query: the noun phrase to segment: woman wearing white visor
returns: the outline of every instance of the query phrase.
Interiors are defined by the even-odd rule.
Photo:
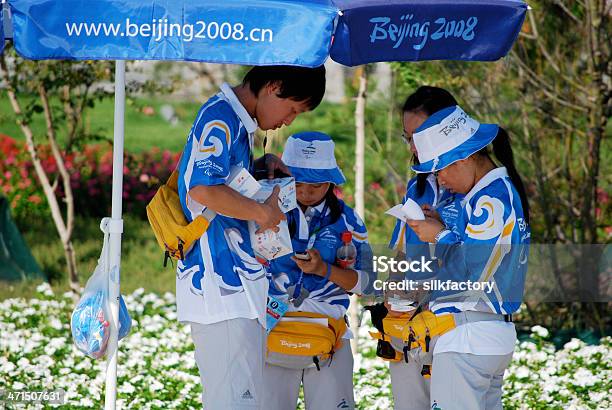
[[[514,164],[509,138],[505,130],[494,124],[480,124],[468,116],[459,106],[443,109],[426,119],[413,136],[420,164],[413,166],[413,170],[420,173],[431,172],[436,173],[439,184],[452,191],[463,194],[462,209],[455,224],[449,229],[438,220],[429,217],[422,221],[408,221],[409,225],[423,242],[436,243],[436,257],[440,260],[441,268],[437,275],[438,283],[448,285],[433,292],[429,308],[436,318],[453,316],[453,324],[450,329],[432,340],[433,356],[430,399],[432,409],[501,409],[502,383],[504,371],[510,363],[516,340],[516,333],[511,315],[518,310],[523,296],[530,233],[528,202],[523,184]],[[502,164],[497,165],[491,154]],[[492,144],[492,153],[486,148]],[[475,282],[483,285],[472,286]]]
[[[388,362],[395,410],[430,410],[430,379],[423,376],[424,365],[417,356],[408,360],[402,356],[401,360]],[[414,158],[414,162],[418,164],[418,152],[413,140],[414,131],[430,116],[444,108],[457,106],[457,100],[446,90],[438,87],[422,86],[406,98],[402,111],[403,138]],[[410,199],[414,201],[424,209],[426,215],[432,216],[433,210],[446,225],[452,226],[458,214],[460,196],[440,187],[433,173],[419,173],[408,181],[405,195],[402,201],[404,203]],[[397,259],[417,260],[423,255],[430,258],[430,248],[428,244],[420,240],[414,231],[410,229],[404,220],[397,220],[392,236],[389,247],[397,251]],[[416,280],[426,280],[434,274],[409,272],[405,276],[401,274],[401,279]],[[411,316],[415,312],[395,312],[388,303],[387,317],[400,317]]]
[[[337,344],[331,357],[325,361],[311,356],[305,365],[272,360],[270,336],[268,340],[268,358],[264,373],[266,408],[282,410],[296,408],[300,387],[303,383],[306,409],[354,409],[352,376],[353,358],[349,341],[351,335],[344,322],[345,315],[349,304],[349,292],[361,294],[372,289],[371,250],[368,243],[366,227],[354,210],[335,196],[334,188],[344,183],[345,179],[336,162],[333,141],[328,135],[317,132],[303,132],[289,137],[282,158],[295,179],[298,207],[286,214],[292,241],[293,249],[296,254],[275,259],[269,264],[272,275],[269,295],[288,304],[288,312],[277,326],[285,324],[284,320],[295,319],[287,316],[301,312],[311,313],[340,322],[342,330],[337,333]],[[342,250],[352,249],[355,253],[349,258],[341,259]],[[309,341],[309,333],[298,337],[298,343]]]

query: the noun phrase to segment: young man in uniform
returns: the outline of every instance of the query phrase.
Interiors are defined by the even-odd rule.
[[[259,203],[242,195],[225,185],[231,167],[240,166],[254,173],[254,168],[267,168],[268,176],[273,177],[275,169],[287,170],[278,157],[267,155],[254,162],[252,158],[254,134],[257,128],[268,130],[291,124],[297,116],[318,106],[325,91],[325,69],[281,66],[251,68],[240,85],[233,87],[223,83],[220,92],[201,107],[187,140],[179,166],[179,195],[184,212],[189,222],[202,213],[210,219],[215,214],[208,229],[177,265],[177,308],[179,321],[190,323],[196,358],[203,386],[203,403],[206,409],[262,409],[264,356],[266,341],[265,322],[268,281],[265,268],[256,260],[250,243],[247,221],[256,221],[261,231],[275,229],[284,217],[277,204],[278,187],[266,202]]]

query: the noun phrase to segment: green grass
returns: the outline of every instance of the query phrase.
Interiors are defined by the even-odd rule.
[[[148,291],[162,293],[166,291],[175,292],[175,276],[174,269],[169,263],[167,268],[163,268],[163,253],[159,247],[147,222],[124,214],[124,233],[122,239],[121,282],[122,293],[127,293],[141,287]],[[50,276],[52,285],[57,293],[69,290],[63,248],[51,220],[45,220],[21,229],[25,240],[43,271]],[[99,228],[100,220],[93,218],[77,218],[73,242],[77,258],[80,282],[83,287],[94,270],[102,248],[103,235]],[[14,282],[0,282],[0,300],[10,297],[33,297],[38,281]]]
[[[125,124],[125,150],[131,152],[140,152],[155,147],[177,151],[181,150],[184,144],[192,123],[201,104],[197,102],[170,102],[163,99],[140,98],[136,99],[128,99],[126,103]],[[111,98],[96,103],[95,107],[85,112],[83,120],[86,131],[99,135],[109,141],[113,141],[114,102]],[[20,128],[16,123],[14,115],[6,94],[0,94],[0,132],[18,140],[25,140]],[[31,127],[38,141],[43,142],[45,138],[45,129],[44,119],[40,114],[33,118]],[[160,107],[165,104],[173,105],[179,122],[174,126],[165,121],[160,114]],[[144,114],[141,109],[146,106],[154,107],[154,114],[150,116]],[[60,127],[58,131],[58,139],[63,142],[66,131],[65,127]],[[32,98],[19,98],[24,107]]]

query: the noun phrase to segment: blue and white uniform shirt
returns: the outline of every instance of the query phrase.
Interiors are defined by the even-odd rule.
[[[520,196],[512,184],[505,168],[501,167],[491,171],[482,178],[463,199],[464,206],[457,222],[450,232],[441,238],[436,246],[436,256],[443,262],[437,278],[441,281],[471,282],[485,282],[491,284],[493,291],[455,291],[447,290],[433,292],[430,308],[434,313],[454,312],[473,310],[505,314],[510,314],[517,311],[522,301],[527,265],[530,231],[524,217]]]
[[[247,222],[218,214],[212,221],[208,229],[177,265],[177,307],[179,320],[207,324],[235,318],[257,318],[265,327],[265,311],[268,281],[265,268],[256,260],[250,242]],[[252,141],[257,125],[240,103],[233,91],[227,84],[223,84],[221,92],[207,101],[201,108],[191,130],[180,161],[178,193],[185,216],[190,221],[205,211],[205,207],[191,198],[187,192],[197,186],[212,186],[224,184],[233,165],[250,169],[252,164]]]
[[[416,202],[421,206],[426,204],[436,209],[442,220],[447,227],[455,226],[461,210],[461,200],[464,196],[460,194],[455,194],[438,186],[436,178],[433,174],[429,174],[426,180],[425,189],[422,195],[419,196],[417,192],[417,178],[415,177],[408,182],[405,195],[402,201],[403,204],[410,198]],[[405,221],[398,219],[395,226],[389,246],[389,248],[405,254],[407,259],[419,259],[422,255],[427,258],[431,258],[431,254],[429,244],[420,240],[414,231],[407,225]],[[433,274],[410,274],[410,279],[425,279]]]
[[[288,223],[292,232],[292,244],[295,252],[303,252],[310,248],[317,249],[326,263],[335,264],[337,251],[342,245],[341,237],[343,232],[348,231],[352,233],[352,239],[357,251],[356,260],[353,269],[358,273],[358,282],[350,292],[358,294],[371,293],[374,280],[374,274],[372,268],[372,253],[368,240],[368,235],[365,225],[359,216],[340,200],[340,205],[343,210],[339,218],[332,223],[330,210],[326,207],[324,202],[315,207],[309,207],[304,213],[299,206],[287,214]],[[309,292],[307,298],[297,307],[289,302],[289,311],[300,311],[320,313],[339,319],[344,316],[349,305],[349,294],[335,283],[313,274],[304,274],[288,255],[271,261],[269,269],[272,275],[270,286],[270,295],[285,301],[298,295],[287,295],[297,287],[302,286]]]

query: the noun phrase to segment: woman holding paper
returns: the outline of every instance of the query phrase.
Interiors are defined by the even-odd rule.
[[[406,218],[415,218],[415,210],[406,214],[413,206],[418,205],[422,207],[426,215],[441,218],[445,224],[451,226],[458,215],[459,205],[455,194],[439,186],[433,173],[420,173],[408,182],[402,208],[403,215],[399,215],[389,247],[397,251],[398,259],[417,259],[422,255],[430,256],[430,249],[428,244],[420,239],[406,223]],[[430,409],[429,380],[420,375],[424,364],[416,357],[408,361],[389,362],[393,396],[396,410],[419,410]],[[414,162],[418,164],[417,150],[413,140],[413,134],[430,116],[441,109],[457,105],[455,98],[447,91],[441,88],[428,86],[422,86],[407,98],[404,104],[402,120],[403,126],[402,140],[407,144],[414,157]],[[386,304],[389,316],[396,317],[408,314],[404,312],[409,307],[394,303],[397,299],[393,298]],[[429,279],[424,275],[411,273],[411,277],[391,278],[401,280],[405,279],[420,280]]]
[[[504,372],[511,360],[516,338],[512,315],[520,306],[523,294],[530,234],[528,202],[523,184],[514,164],[509,137],[505,130],[494,124],[480,124],[468,116],[458,105],[440,110],[429,117],[414,132],[414,141],[420,163],[412,167],[417,173],[436,173],[439,184],[448,190],[464,195],[459,215],[454,225],[450,228],[431,216],[422,221],[410,220],[408,225],[422,241],[435,244],[435,255],[442,262],[436,278],[442,281],[467,282],[465,281],[493,283],[493,292],[477,291],[467,292],[433,291],[429,307],[437,319],[453,317],[453,325],[451,329],[434,339],[430,402],[431,408],[501,409],[502,382]]]
[[[349,303],[349,293],[363,294],[372,289],[373,277],[371,266],[372,257],[365,225],[353,209],[335,196],[334,188],[344,183],[346,179],[337,165],[334,153],[334,143],[328,135],[317,132],[304,132],[289,137],[282,158],[296,181],[296,194],[299,207],[286,214],[295,255],[278,258],[270,262],[271,281],[269,295],[279,301],[288,305],[288,313],[279,323],[289,320],[292,312],[311,312],[343,323]],[[300,385],[304,384],[304,396],[307,409],[354,408],[352,376],[353,359],[349,340],[352,336],[349,329],[338,335],[341,347],[337,346],[331,359],[325,363],[312,363],[302,368],[279,362],[271,363],[269,354],[264,374],[266,389],[266,408],[284,410],[296,407]]]

